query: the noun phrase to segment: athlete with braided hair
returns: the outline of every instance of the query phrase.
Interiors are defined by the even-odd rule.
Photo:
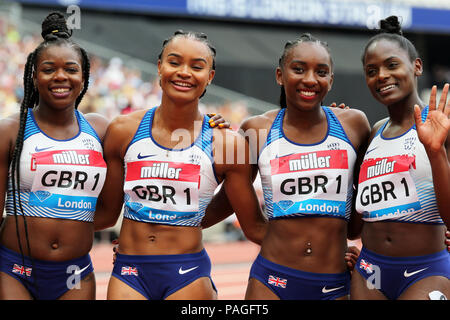
[[[102,142],[108,123],[107,119],[97,114],[84,115],[76,109],[88,88],[90,63],[87,52],[70,39],[72,32],[68,29],[63,15],[55,12],[48,15],[42,23],[42,36],[45,40],[28,56],[24,72],[24,96],[19,113],[0,121],[0,134],[3,140],[0,146],[0,213],[5,207],[7,216],[3,222],[0,239],[0,299],[95,299],[95,280],[92,263],[89,254],[93,241],[93,220],[97,196],[102,188],[106,173],[106,165],[103,159]]]
[[[320,105],[331,88],[334,76],[332,59],[327,44],[308,34],[303,34],[297,39],[286,43],[276,71],[276,79],[281,88],[280,104],[281,110],[272,110],[245,120],[241,126],[244,136],[248,137],[253,157],[253,178],[259,170],[263,189],[266,212],[269,221],[266,235],[261,245],[261,251],[251,267],[246,299],[318,300],[327,299],[347,299],[350,291],[350,274],[346,267],[352,267],[355,257],[350,255],[346,265],[347,239],[357,237],[353,232],[352,198],[354,178],[358,168],[357,161],[363,154],[370,129],[366,116],[356,109],[343,110]],[[217,214],[207,215],[203,223],[204,228],[212,225],[232,212],[221,190],[213,200],[209,209]]]

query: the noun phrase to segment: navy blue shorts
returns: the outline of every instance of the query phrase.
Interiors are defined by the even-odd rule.
[[[113,270],[112,275],[137,291],[150,300],[163,300],[173,293],[202,277],[206,277],[210,279],[214,290],[217,291],[215,286],[211,278],[211,261],[205,249],[197,253],[176,255],[131,255],[117,254]]]
[[[389,299],[396,299],[410,286],[414,283],[424,278],[432,276],[442,276],[450,279],[450,254],[446,249],[430,255],[407,257],[392,257],[380,255],[368,250],[363,247],[356,264],[355,268],[369,283],[369,288],[375,288],[379,290]]]
[[[350,273],[346,272],[337,274],[321,273],[314,273],[302,271],[294,269],[274,263],[258,255],[251,268],[250,273],[250,278],[254,278],[260,281],[282,300],[333,300],[348,295],[350,291]]]
[[[5,247],[0,246],[0,271],[3,272],[16,279],[26,288],[34,299],[41,300],[56,300],[69,290],[80,288],[80,282],[84,277],[93,272],[93,266],[89,254],[72,260],[59,262],[47,261],[34,259],[31,261],[29,257],[22,258],[21,254],[15,252]]]

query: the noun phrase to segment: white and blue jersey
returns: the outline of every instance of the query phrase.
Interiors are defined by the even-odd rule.
[[[75,110],[79,131],[77,135],[70,139],[64,140],[53,139],[45,134],[39,127],[30,108],[27,115],[24,137],[23,148],[20,159],[20,197],[24,216],[66,219],[93,222],[97,198],[103,186],[106,174],[106,164],[103,158],[103,151],[101,142],[96,132],[79,111]],[[14,215],[14,204],[12,192],[11,177],[12,172],[10,168],[6,207],[6,215]],[[16,200],[17,214],[22,214],[18,204],[18,198],[16,193]]]
[[[431,166],[423,144],[419,141],[415,125],[399,137],[387,138],[382,135],[388,121],[384,125],[379,129],[369,146],[361,166],[356,209],[362,214],[363,220],[370,222],[386,220],[416,223],[443,224],[437,206],[432,176]],[[428,106],[422,110],[422,121],[425,121],[428,113]]]
[[[204,117],[202,124],[201,132],[192,145],[182,149],[169,149],[160,145],[154,140],[151,132],[154,115],[157,107],[149,110],[144,116],[134,136],[127,149],[124,159],[125,172],[124,183],[124,217],[137,221],[180,226],[199,226],[204,216],[206,208],[213,196],[218,183],[214,170],[213,163],[212,145],[213,129],[209,127],[208,117]]]
[[[273,219],[291,217],[308,217],[315,216],[340,218],[348,220],[350,216],[353,178],[353,170],[356,159],[356,152],[338,119],[328,107],[322,107],[326,115],[328,126],[327,133],[323,140],[314,144],[301,144],[290,141],[284,134],[282,124],[286,109],[281,109],[276,117],[268,134],[266,142],[259,155],[258,162],[266,208],[266,214],[269,220]]]

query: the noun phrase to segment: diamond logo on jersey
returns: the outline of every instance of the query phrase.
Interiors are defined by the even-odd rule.
[[[281,209],[282,209],[286,211],[287,210],[295,204],[293,201],[289,200],[283,200],[276,203]]]
[[[50,192],[46,191],[38,191],[34,192],[34,193],[38,199],[42,202],[43,202],[47,199],[52,195]]]
[[[143,205],[141,203],[135,202],[128,202],[128,204],[127,204],[133,211],[137,212],[143,208]]]

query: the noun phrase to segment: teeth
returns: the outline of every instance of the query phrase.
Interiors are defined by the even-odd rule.
[[[187,83],[181,82],[174,82],[176,85],[184,87],[192,87],[192,85]]]
[[[307,96],[313,96],[317,93],[310,91],[300,91],[301,94]]]
[[[67,88],[55,88],[51,90],[53,91],[51,92],[62,93],[67,92],[70,90]]]
[[[382,92],[390,89],[395,87],[395,85],[388,85],[388,86],[380,88],[379,91]]]

